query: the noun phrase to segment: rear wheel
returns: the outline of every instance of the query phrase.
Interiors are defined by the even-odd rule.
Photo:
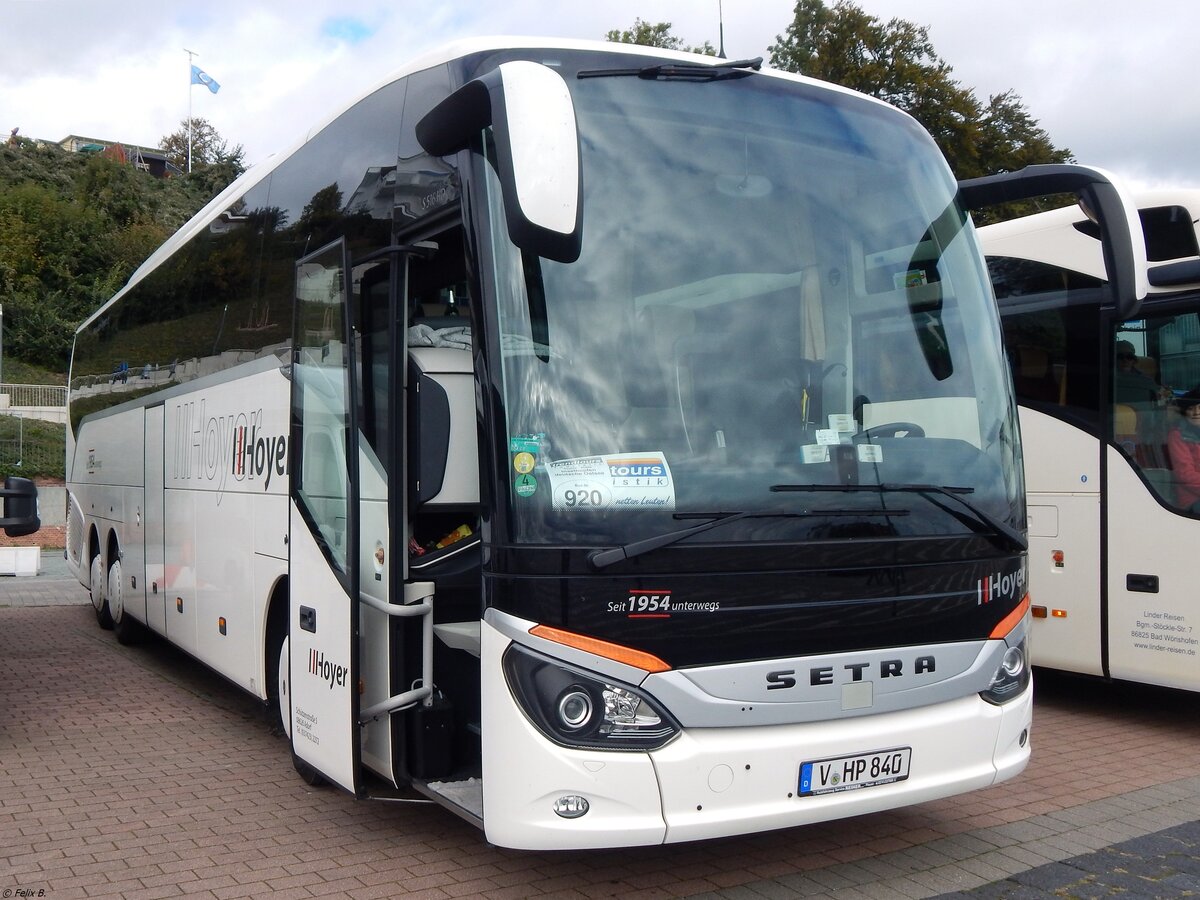
[[[108,572],[106,600],[114,632],[119,642],[124,645],[131,645],[139,642],[143,634],[140,624],[124,611],[123,595],[122,569],[120,559],[115,559]]]
[[[113,628],[113,623],[105,594],[105,574],[101,556],[97,553],[91,560],[89,585],[92,603],[98,623],[101,628],[109,629]]]

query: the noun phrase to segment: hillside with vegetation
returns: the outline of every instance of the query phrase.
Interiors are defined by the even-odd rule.
[[[230,148],[203,119],[193,120],[192,173],[161,180],[117,157],[69,152],[55,146],[17,138],[0,147],[0,380],[6,384],[65,384],[75,328],[119,289],[144,259],[242,171],[242,147]],[[11,474],[54,480],[63,478],[64,426],[23,417],[4,415],[0,417],[0,476]],[[178,133],[164,137],[162,144],[175,164],[186,172],[186,121]]]
[[[213,157],[194,160],[193,173],[161,180],[123,161],[99,154],[85,155],[28,140],[17,140],[0,147],[0,302],[3,306],[3,355],[1,376],[4,382],[65,383],[72,339],[76,326],[116,292],[145,258],[242,170],[240,146],[230,154],[220,142]]]

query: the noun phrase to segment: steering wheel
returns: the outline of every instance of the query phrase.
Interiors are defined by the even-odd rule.
[[[925,437],[925,431],[921,426],[910,422],[896,422],[872,426],[862,431],[861,436],[868,439],[885,438]]]

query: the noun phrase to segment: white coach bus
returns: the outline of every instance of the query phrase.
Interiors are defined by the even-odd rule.
[[[1200,190],[1155,190],[1136,193],[1149,275],[1141,290],[1111,289],[1094,223],[1077,207],[1063,208],[979,229],[997,295],[1020,408],[1028,494],[1034,663],[1045,667],[1190,690],[1200,690],[1200,609],[1189,564],[1200,545],[1200,436],[1193,398],[1200,398],[1200,251],[1196,225],[1200,210]]]
[[[78,329],[70,378],[68,555],[100,618],[124,643],[149,629],[277,709],[298,771],[364,798],[420,793],[477,824],[498,845],[544,849],[652,844],[759,831],[897,807],[990,785],[1021,772],[1031,750],[1024,494],[1015,403],[983,260],[953,177],[930,138],[909,117],[873,99],[758,65],[622,45],[523,41],[465,43],[413,63],[222,193],[139,268],[121,291]]]

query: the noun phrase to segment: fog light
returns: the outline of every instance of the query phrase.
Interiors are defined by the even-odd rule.
[[[1023,748],[1026,744],[1028,740],[1028,729],[1024,729],[1021,733],[1019,737],[1019,746]]]
[[[570,819],[580,818],[589,811],[590,806],[585,797],[574,795],[567,795],[557,799],[554,804],[554,811],[559,817]]]

